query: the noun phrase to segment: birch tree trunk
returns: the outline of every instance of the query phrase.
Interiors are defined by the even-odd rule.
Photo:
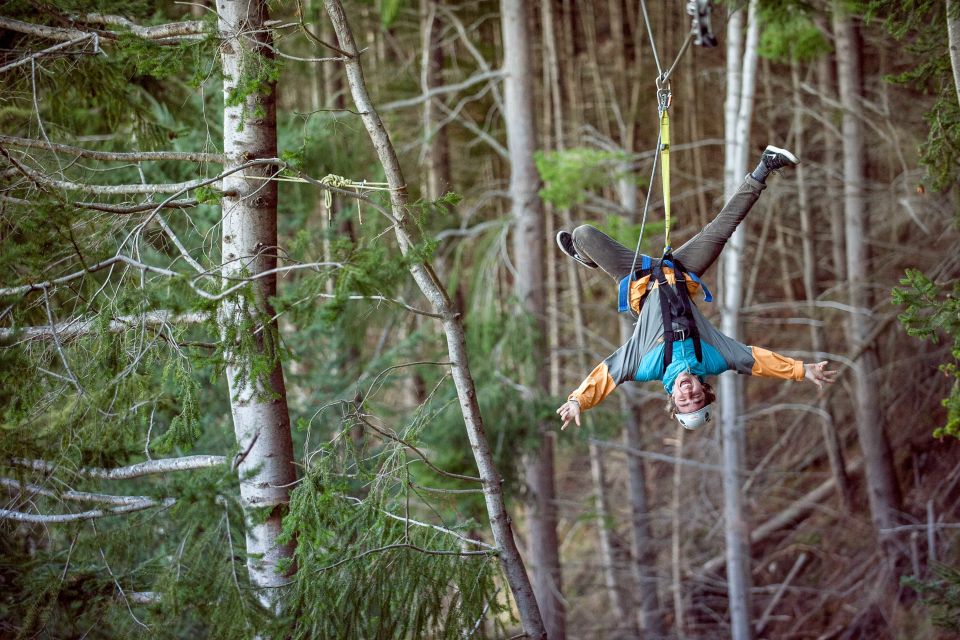
[[[500,476],[496,469],[477,400],[475,386],[470,370],[461,315],[454,309],[447,293],[428,262],[417,262],[409,266],[412,277],[442,322],[455,386],[466,430],[483,485],[485,502],[495,543],[499,552],[498,557],[517,607],[526,636],[538,639],[547,637],[540,612],[522,560],[513,537],[511,522],[504,503]],[[415,226],[407,211],[408,197],[404,178],[395,150],[383,124],[369,97],[359,59],[359,53],[340,0],[325,0],[325,6],[333,24],[339,46],[347,55],[346,67],[347,79],[356,108],[361,116],[389,184],[393,227],[402,253],[407,254],[416,242]]]
[[[865,472],[872,519],[876,534],[883,543],[880,531],[895,527],[895,513],[900,507],[900,493],[892,463],[892,454],[883,426],[876,381],[877,360],[875,354],[866,342],[871,332],[870,321],[866,314],[872,306],[868,289],[869,259],[867,241],[869,230],[865,204],[864,133],[859,115],[862,75],[859,42],[855,26],[838,3],[834,11],[834,31],[837,49],[837,71],[840,99],[843,109],[842,127],[843,141],[843,193],[846,251],[846,266],[850,304],[856,309],[849,316],[847,327],[849,352],[857,355],[853,368],[856,396],[854,406],[858,436],[865,462]],[[893,553],[888,543],[883,545],[889,557]]]
[[[238,279],[253,278],[250,296],[228,296],[217,312],[225,347],[226,371],[235,433],[241,457],[237,470],[240,480],[241,499],[248,524],[246,533],[247,563],[252,583],[261,590],[258,597],[265,606],[273,607],[280,586],[288,580],[278,566],[281,560],[292,557],[293,545],[276,542],[296,475],[289,415],[271,298],[276,295],[276,276],[256,277],[277,267],[277,182],[247,179],[251,176],[269,176],[273,170],[267,166],[230,174],[223,182],[224,191],[232,194],[222,199],[222,273],[225,288],[234,285]],[[266,0],[233,1],[221,0],[217,3],[224,83],[224,167],[226,172],[249,160],[277,157],[276,88],[273,82],[262,83],[255,90],[232,103],[244,79],[258,73],[260,66],[273,64]],[[269,374],[255,373],[253,362],[269,365]]]
[[[747,640],[751,637],[749,531],[742,504],[740,471],[745,457],[745,437],[739,417],[742,411],[742,388],[738,375],[722,375],[719,389],[723,454],[723,472],[725,535],[729,605],[732,639]],[[746,155],[749,138],[749,127],[752,117],[759,31],[757,15],[757,0],[750,0],[746,43],[742,45],[743,11],[735,11],[728,22],[727,96],[725,106],[725,199],[732,197],[747,169]],[[723,278],[721,331],[732,338],[740,339],[739,310],[741,299],[744,230],[742,226],[733,235],[725,247],[722,257]]]
[[[959,103],[960,101],[960,10],[955,3],[956,0],[946,0],[946,11],[949,51],[954,82]]]
[[[524,312],[530,315],[537,335],[531,357],[535,372],[534,379],[525,381],[539,389],[547,389],[549,384],[546,352],[544,348],[545,322],[543,251],[544,241],[542,206],[538,193],[540,182],[533,159],[537,144],[537,131],[533,111],[533,83],[525,3],[521,0],[501,0],[504,83],[504,115],[510,164],[509,192],[511,201],[513,225],[513,257],[516,270],[514,292]],[[539,451],[531,454],[525,465],[526,483],[529,491],[530,525],[529,555],[533,564],[534,588],[549,638],[565,638],[565,614],[561,588],[562,581],[557,534],[556,496],[554,482],[554,430],[545,424],[538,424]]]

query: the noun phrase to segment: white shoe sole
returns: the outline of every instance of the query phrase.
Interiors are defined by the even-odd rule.
[[[770,145],[768,145],[764,151],[764,155],[768,152],[772,152],[777,154],[781,154],[789,160],[793,165],[799,164],[799,160],[794,154],[787,150]]]

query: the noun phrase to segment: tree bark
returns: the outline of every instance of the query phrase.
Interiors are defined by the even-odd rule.
[[[955,0],[946,0],[946,12],[949,52],[954,82],[958,100],[960,103],[960,8],[955,4]]]
[[[455,385],[465,426],[484,489],[484,498],[499,559],[516,604],[525,633],[532,638],[546,638],[546,630],[522,560],[513,537],[512,525],[504,504],[501,482],[486,436],[467,355],[464,330],[460,314],[455,311],[446,291],[437,279],[428,261],[410,265],[410,271],[416,283],[437,314],[441,316]],[[325,5],[337,36],[338,46],[350,56],[346,63],[347,78],[356,108],[361,115],[390,187],[391,210],[395,221],[393,227],[401,250],[405,255],[413,248],[416,238],[414,225],[407,212],[408,198],[403,174],[394,148],[381,120],[368,95],[356,43],[339,0],[325,0]]]
[[[423,119],[425,183],[423,191],[424,198],[435,201],[451,188],[451,172],[447,129],[442,126],[432,99],[426,99],[423,104]],[[425,96],[433,86],[442,86],[443,54],[440,39],[440,32],[436,0],[420,0],[422,47],[421,70],[421,90]]]
[[[842,127],[843,139],[843,196],[846,245],[846,267],[850,305],[860,309],[870,309],[871,301],[868,288],[869,260],[867,241],[869,226],[865,204],[865,145],[863,128],[859,116],[862,78],[860,45],[856,28],[838,2],[834,11],[834,32],[837,48],[837,71],[840,99],[843,109]],[[884,430],[877,391],[877,356],[866,342],[872,328],[869,319],[862,313],[850,313],[847,324],[848,348],[856,357],[853,368],[856,395],[854,408],[858,435],[863,454],[870,509],[876,535],[884,542],[880,530],[892,528],[896,523],[895,514],[900,505],[900,493],[893,467],[890,446]],[[890,545],[883,545],[889,558],[894,552]]]
[[[740,469],[744,468],[745,436],[739,417],[742,409],[742,386],[737,375],[720,376],[721,422],[723,453],[724,522],[727,564],[728,598],[731,623],[731,635],[734,640],[748,640],[752,637],[750,587],[749,529],[742,503]],[[725,200],[733,196],[747,168],[746,155],[749,138],[749,124],[752,117],[759,29],[757,15],[757,0],[750,0],[746,44],[742,41],[743,12],[738,10],[730,16],[727,32],[727,96],[725,104]],[[725,247],[722,259],[723,279],[721,331],[736,340],[740,335],[739,309],[741,298],[744,231],[743,226],[733,234]]]
[[[531,357],[536,379],[526,381],[539,389],[547,389],[549,384],[546,352],[544,348],[545,322],[543,251],[544,240],[542,206],[538,193],[540,182],[532,157],[537,147],[537,130],[533,112],[533,80],[525,6],[523,0],[500,0],[504,62],[504,116],[510,164],[509,190],[513,225],[513,260],[517,271],[513,290],[522,309],[532,320],[536,337]],[[530,454],[525,466],[530,522],[529,555],[532,559],[535,591],[549,638],[565,638],[565,618],[557,530],[556,494],[554,483],[554,431],[550,426],[538,423],[539,450]]]
[[[817,320],[818,314],[814,303],[817,298],[817,255],[814,230],[807,187],[805,165],[802,163],[796,167],[797,203],[800,219],[804,293],[808,304],[808,317]],[[846,472],[842,448],[827,397],[821,397],[816,403],[826,417],[821,421],[824,444],[841,504],[848,513],[853,507],[852,487]],[[795,153],[800,159],[804,157],[804,144],[806,136],[803,103],[800,91],[800,73],[799,64],[795,59],[791,64],[791,77],[794,101],[794,115]],[[811,345],[817,361],[821,360],[825,342],[823,327],[811,323]]]
[[[271,304],[276,288],[276,274],[258,278],[250,284],[252,296],[227,296],[217,313],[226,346],[225,358],[233,421],[239,450],[247,454],[237,463],[241,496],[248,524],[246,535],[248,567],[252,583],[260,590],[258,597],[265,606],[273,607],[288,576],[280,567],[281,561],[292,557],[294,545],[277,543],[296,472],[283,372],[278,347],[277,324]],[[273,63],[266,0],[242,2],[219,0],[217,4],[223,70],[225,171],[251,160],[277,157],[276,84],[265,82],[234,106],[229,101],[243,85],[243,79],[258,71],[257,65]],[[277,268],[277,182],[248,179],[272,174],[270,165],[251,167],[223,178],[223,189],[231,195],[222,198],[222,273],[227,288],[242,280]],[[259,375],[253,372],[254,360],[270,362],[269,374]]]

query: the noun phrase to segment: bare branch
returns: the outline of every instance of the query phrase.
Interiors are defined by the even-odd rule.
[[[0,135],[0,144],[29,148],[38,148],[99,160],[125,162],[154,161],[182,161],[220,164],[224,164],[224,155],[217,153],[164,151],[112,152],[92,150],[60,143],[52,143],[35,139],[4,135]]]
[[[111,468],[83,468],[71,471],[82,476],[110,480],[121,480],[141,477],[145,475],[210,468],[226,464],[228,460],[226,456],[208,455],[195,455],[176,458],[169,458],[147,461],[123,467]],[[53,473],[59,466],[43,460],[15,458],[10,460],[10,464],[46,473]]]
[[[197,206],[200,202],[195,199],[187,199],[183,200],[174,200],[167,202],[159,203],[151,202],[135,205],[117,205],[89,202],[74,202],[73,205],[79,208],[123,215],[138,213],[148,211],[154,211],[161,208],[184,208]],[[29,204],[29,200],[24,202]]]
[[[115,507],[110,509],[98,509],[68,514],[32,514],[6,509],[0,509],[0,518],[29,523],[43,523],[47,524],[73,522],[129,513],[143,510],[154,507],[169,507],[177,502],[172,498],[168,498],[161,501],[155,501],[151,500],[129,505]]]
[[[55,27],[30,23],[6,17],[0,16],[0,28],[25,34],[58,41],[68,41],[94,37],[94,33],[75,29]]]
[[[95,34],[85,34],[73,39],[52,46],[24,57],[16,61],[0,67],[0,73],[4,72],[34,61],[42,57],[62,50],[73,45],[83,43],[93,38],[95,51],[87,52],[82,50],[68,53],[80,54],[87,53],[90,55],[96,55],[97,41]]]
[[[388,302],[401,306],[413,313],[429,317],[441,319],[442,315],[415,308],[400,299],[394,299],[379,295],[364,296],[362,295],[349,295],[345,298],[352,300],[368,300]],[[334,299],[338,297],[336,294],[318,293],[317,297]]]
[[[214,179],[199,179],[178,183],[110,185],[92,185],[50,178],[25,166],[10,155],[2,145],[0,151],[24,175],[39,185],[66,191],[80,191],[104,195],[157,194],[161,193],[182,192],[219,181],[223,176],[219,176]]]
[[[58,323],[53,326],[33,326],[18,328],[0,328],[0,339],[8,339],[16,337],[23,341],[52,338],[54,331],[62,339],[69,339],[88,334],[94,331],[97,320],[92,318],[77,318]],[[121,316],[110,320],[106,325],[106,330],[112,333],[117,333],[136,326],[147,326],[152,327],[170,324],[198,324],[207,320],[208,316],[203,313],[190,313],[174,314],[168,311],[155,311],[133,316]]]
[[[118,255],[96,263],[84,269],[62,277],[40,283],[17,286],[0,289],[0,297],[20,295],[34,291],[50,288],[79,278],[88,273],[95,272],[118,263],[123,263],[133,267],[169,276],[179,276],[177,272],[144,264],[124,255]]]
[[[499,70],[492,70],[477,74],[459,83],[432,88],[428,91],[416,97],[400,100],[388,103],[380,107],[380,111],[388,111],[418,105],[438,95],[442,95],[450,93],[455,93],[477,84],[491,80],[498,80],[504,76],[504,72]]]
[[[118,506],[137,505],[147,502],[158,502],[153,498],[146,496],[136,496],[114,495],[75,491],[56,492],[31,483],[23,483],[13,478],[0,478],[0,486],[4,486],[10,489],[14,489],[21,494],[40,495],[47,497],[78,502],[89,502],[109,504]]]
[[[79,22],[93,25],[112,26],[118,26],[128,30],[139,37],[149,40],[171,41],[178,38],[187,40],[194,39],[202,39],[208,35],[212,35],[208,30],[208,25],[202,21],[189,21],[150,26],[141,26],[122,16],[102,14],[88,14],[75,19]]]

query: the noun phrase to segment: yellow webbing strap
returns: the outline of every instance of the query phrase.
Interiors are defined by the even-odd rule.
[[[670,149],[669,120],[667,108],[660,108],[660,131],[661,145],[660,149],[661,161],[662,189],[664,201],[665,227],[665,241],[664,250],[667,251],[671,248],[670,239],[671,213],[670,206],[670,170],[669,155]]]

